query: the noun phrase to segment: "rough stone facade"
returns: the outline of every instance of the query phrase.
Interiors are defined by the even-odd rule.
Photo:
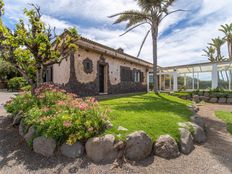
[[[152,65],[139,59],[133,58],[123,53],[117,53],[121,55],[119,56],[125,55],[125,59],[123,59],[116,54],[112,55],[114,50],[109,50],[105,48],[105,50],[99,51],[101,46],[95,48],[91,47],[92,49],[87,48],[84,46],[79,46],[78,51],[70,55],[68,59],[62,61],[60,65],[53,65],[53,82],[59,84],[63,85],[68,91],[73,92],[81,96],[90,96],[99,95],[100,82],[99,81],[99,67],[100,65],[104,66],[104,94],[114,94],[136,92],[145,92],[147,89],[147,73],[149,69]],[[127,68],[131,74],[129,79],[125,80],[124,76],[128,76],[128,74],[124,74],[123,68]],[[135,80],[135,72],[139,73],[139,79]]]

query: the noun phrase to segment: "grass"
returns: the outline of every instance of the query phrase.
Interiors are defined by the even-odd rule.
[[[217,110],[216,115],[217,117],[224,121],[227,125],[227,129],[232,135],[232,112],[218,111]]]
[[[153,93],[146,94],[138,94],[130,96],[114,98],[101,101],[101,104],[110,108],[111,110],[111,121],[113,125],[113,128],[109,129],[104,133],[117,135],[118,139],[125,139],[126,135],[135,131],[142,130],[146,132],[153,140],[156,140],[160,135],[169,134],[178,141],[179,137],[178,122],[182,122],[189,121],[189,117],[192,113],[188,109],[187,105],[191,104],[191,102],[180,99],[176,97],[165,94],[156,95]],[[119,125],[128,129],[128,131],[118,131],[117,129]]]

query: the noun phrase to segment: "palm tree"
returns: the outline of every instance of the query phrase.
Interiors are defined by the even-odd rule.
[[[216,61],[223,61],[224,60],[224,56],[221,55],[221,48],[222,46],[225,42],[225,40],[224,40],[219,37],[218,37],[214,39],[212,39],[212,43],[209,43],[209,45],[215,48],[216,52]]]
[[[215,52],[215,48],[212,46],[207,46],[206,49],[203,50],[205,54],[205,55],[202,56],[207,56],[209,61],[211,62],[215,62],[216,60],[214,56]]]
[[[185,11],[181,9],[170,11],[167,9],[176,1],[174,0],[136,0],[138,5],[141,9],[139,10],[129,10],[110,16],[110,18],[114,17],[118,17],[114,24],[117,24],[123,22],[127,22],[126,29],[125,33],[124,32],[121,36],[140,26],[146,24],[148,24],[150,28],[147,32],[145,36],[141,46],[138,54],[137,57],[139,57],[140,53],[145,42],[150,32],[151,32],[153,49],[153,72],[154,88],[154,92],[158,94],[157,62],[157,49],[158,31],[158,27],[164,18],[173,13],[180,11]]]
[[[224,39],[226,40],[228,48],[229,59],[232,60],[232,23],[230,24],[221,25],[221,29],[218,30],[222,32],[225,34],[225,35]]]

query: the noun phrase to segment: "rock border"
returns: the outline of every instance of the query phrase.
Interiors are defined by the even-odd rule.
[[[210,103],[227,104],[232,105],[232,94],[228,94],[227,96],[218,96],[218,95],[213,93],[211,94],[208,92],[202,92],[202,94],[201,95],[197,94],[193,95],[187,95],[179,96],[179,98],[186,100],[191,100],[196,103],[200,103],[202,101]]]
[[[58,147],[54,139],[41,136],[40,137],[36,136],[36,130],[34,126],[28,127],[26,132],[22,132],[25,130],[22,118],[19,127],[19,133],[24,139],[28,144],[32,143],[33,151],[44,156],[49,157],[53,155],[58,149],[61,153],[63,155],[69,158],[80,158],[85,154],[91,161],[95,163],[106,164],[125,159],[131,161],[139,161],[144,160],[148,157],[152,155],[159,156],[166,159],[178,158],[182,154],[187,155],[191,153],[194,148],[194,144],[202,144],[206,142],[206,127],[203,119],[197,116],[192,116],[191,119],[192,122],[186,122],[178,123],[179,127],[180,134],[180,138],[179,142],[175,142],[177,141],[169,135],[161,135],[154,143],[152,140],[144,131],[136,131],[128,135],[125,141],[118,141],[114,135],[109,134],[99,137],[95,137],[88,139],[85,143],[81,142],[77,142],[73,145],[69,145],[65,143]],[[198,111],[200,109],[192,107],[194,111]]]

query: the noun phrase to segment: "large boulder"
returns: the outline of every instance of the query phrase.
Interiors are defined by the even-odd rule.
[[[197,95],[193,95],[193,101],[197,103],[201,102],[200,101],[200,97]]]
[[[21,135],[23,137],[25,133],[24,132],[25,126],[23,120],[21,119],[19,126],[19,135]]]
[[[212,103],[217,103],[218,102],[218,98],[214,97],[210,98],[209,102]]]
[[[109,134],[102,137],[98,137],[92,138],[87,141],[85,145],[87,155],[93,162],[98,163],[110,163],[114,161],[117,158],[118,152],[114,145],[115,145],[115,138],[114,136]]]
[[[201,101],[208,102],[210,98],[211,97],[201,96],[200,99]]]
[[[184,128],[179,128],[180,132],[180,151],[184,154],[189,154],[194,148],[193,142],[193,138],[190,131],[188,129]]]
[[[21,112],[19,113],[14,117],[12,125],[15,126],[21,125],[20,124],[20,123],[23,117],[22,118],[22,113]]]
[[[205,128],[205,121],[203,120],[204,119],[196,115],[195,115],[191,117],[190,116],[191,121],[196,124],[203,128]]]
[[[204,95],[205,97],[209,97],[210,95],[210,93],[206,91],[205,90]]]
[[[25,141],[28,143],[33,139],[36,133],[35,127],[33,126],[31,126],[28,130],[28,131],[24,136]]]
[[[175,158],[179,156],[180,154],[177,143],[176,142],[170,135],[163,135],[159,137],[154,146],[155,152],[156,155],[167,159]]]
[[[143,160],[144,159],[151,154],[152,148],[153,143],[151,139],[145,132],[141,131],[137,131],[127,136],[126,143],[125,153],[125,157],[130,160],[135,161]]]
[[[82,156],[84,152],[84,146],[79,142],[74,143],[76,144],[70,145],[69,145],[65,143],[62,145],[60,149],[61,149],[61,153],[65,156],[71,158],[78,158]]]
[[[223,97],[221,97],[218,99],[218,103],[223,104],[227,103],[227,98]]]
[[[192,129],[193,127],[193,132],[192,132],[194,140],[194,142],[198,143],[199,144],[205,143],[206,141],[206,135],[203,128],[197,125],[198,124],[191,123]]]
[[[191,111],[195,113],[197,113],[200,109],[198,106],[194,104],[195,105],[192,105],[188,106],[190,110]]]
[[[186,122],[182,123],[178,123],[178,125],[182,128],[184,128],[188,130],[192,133],[193,137],[195,143],[201,144],[206,142],[206,135],[204,129],[198,125],[194,123],[190,122]]]
[[[228,98],[227,100],[227,104],[232,104],[232,98]]]
[[[38,137],[33,140],[33,149],[35,152],[47,157],[52,156],[56,147],[56,143],[54,139],[50,138],[47,138],[43,136],[39,137]]]

